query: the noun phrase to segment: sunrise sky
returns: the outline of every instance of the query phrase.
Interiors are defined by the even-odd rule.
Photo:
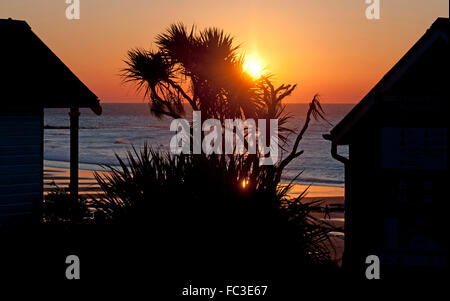
[[[365,0],[294,0],[290,1],[240,0],[215,1],[161,0],[81,0],[81,20],[67,20],[65,13],[67,5],[64,0],[1,0],[0,5],[0,18],[11,18],[27,21],[34,31],[89,88],[104,102],[141,102],[143,95],[137,95],[134,86],[123,85],[119,76],[127,50],[136,47],[150,48],[156,35],[164,30],[173,22],[183,22],[189,26],[195,23],[200,29],[210,26],[220,27],[233,36],[247,54],[257,57],[276,78],[279,82],[300,84],[289,102],[304,102],[310,100],[314,93],[321,93],[323,102],[358,102],[370,89],[398,60],[426,30],[437,17],[448,17],[449,5],[447,0],[381,0],[381,20],[367,20],[365,14],[366,5]]]

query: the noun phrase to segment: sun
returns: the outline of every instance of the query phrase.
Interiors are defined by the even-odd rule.
[[[262,76],[263,72],[263,68],[259,59],[253,58],[248,58],[250,59],[246,59],[243,67],[243,71],[248,73],[251,76],[256,79],[257,79]]]

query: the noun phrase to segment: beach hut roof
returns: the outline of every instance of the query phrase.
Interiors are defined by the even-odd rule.
[[[1,42],[0,51],[1,68],[0,75],[1,107],[15,107],[19,108],[34,107],[53,108],[78,107],[90,107],[97,115],[101,114],[101,109],[98,98],[94,93],[90,91],[64,63],[42,42],[25,21],[21,21],[9,19],[0,19],[0,38]]]
[[[450,26],[449,18],[438,18],[426,32],[414,45],[370,91],[331,131],[329,135],[324,135],[325,139],[329,140],[338,145],[343,145],[348,144],[351,133],[360,123],[373,109],[378,95],[382,95],[393,87],[414,65],[428,50],[438,43],[445,45],[443,57],[448,57],[448,53],[445,53],[449,46]],[[442,84],[449,77],[441,79],[438,84]],[[448,60],[446,60],[447,66],[441,66],[445,69],[448,65]],[[444,71],[448,74],[448,69]],[[413,86],[410,90],[414,90]]]

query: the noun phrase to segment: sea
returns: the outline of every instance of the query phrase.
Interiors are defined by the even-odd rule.
[[[103,113],[99,116],[95,115],[90,109],[81,109],[79,137],[79,155],[80,169],[96,171],[103,171],[102,165],[107,164],[115,166],[118,164],[116,154],[125,159],[126,152],[134,146],[137,149],[142,148],[145,142],[156,150],[169,152],[169,144],[174,132],[170,131],[170,118],[159,119],[151,115],[148,103],[102,103]],[[344,186],[344,165],[332,158],[330,152],[331,144],[321,136],[328,133],[352,108],[355,104],[323,104],[327,121],[320,121],[312,120],[308,129],[299,147],[304,153],[288,165],[282,179],[284,183],[290,182],[294,179],[296,184],[340,187]],[[44,163],[46,167],[69,168],[70,148],[70,138],[68,109],[46,109],[44,116]],[[286,110],[292,117],[289,122],[289,127],[299,130],[303,125],[309,104],[287,104]],[[349,151],[346,145],[338,148],[340,154],[347,156]],[[192,111],[185,116],[187,120],[191,121]],[[292,135],[292,140],[296,139]],[[290,149],[289,145],[285,148]],[[299,178],[295,179],[300,174]]]

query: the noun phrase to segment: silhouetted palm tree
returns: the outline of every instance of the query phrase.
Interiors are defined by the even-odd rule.
[[[126,63],[128,67],[123,70],[124,81],[135,81],[139,89],[143,88],[150,99],[152,112],[157,116],[167,115],[177,118],[183,114],[182,102],[189,103],[193,110],[201,110],[204,117],[222,120],[226,118],[245,118],[254,117],[257,108],[255,91],[257,82],[243,70],[244,57],[237,53],[238,47],[233,45],[233,38],[216,28],[210,28],[197,32],[194,27],[189,32],[183,24],[175,24],[170,26],[166,33],[161,34],[156,38],[157,51],[148,51],[140,49],[134,49],[129,51]]]
[[[128,67],[124,69],[122,74],[125,82],[136,82],[138,89],[144,89],[145,95],[149,96],[152,113],[159,117],[166,115],[175,118],[181,117],[184,113],[183,103],[188,103],[193,110],[201,110],[203,119],[214,118],[220,120],[224,127],[224,120],[237,118],[244,119],[250,118],[271,120],[277,118],[280,146],[284,151],[287,144],[289,135],[295,132],[286,126],[290,117],[282,103],[284,99],[292,93],[296,86],[283,84],[275,88],[271,80],[271,75],[264,74],[256,80],[244,71],[244,56],[238,53],[239,47],[234,45],[233,38],[217,28],[208,28],[202,31],[197,31],[194,26],[189,30],[182,23],[171,25],[166,32],[157,36],[156,44],[159,48],[155,51],[148,51],[140,49],[133,49],[128,52],[128,58],[125,62]],[[298,149],[299,143],[308,127],[311,118],[325,118],[317,94],[311,102],[306,121],[294,141],[293,147],[286,158],[277,165],[276,173],[280,175],[286,165],[302,153]],[[250,156],[248,160],[248,169],[257,160],[256,156]]]
[[[290,117],[283,102],[297,86],[283,84],[275,88],[269,74],[265,74],[256,79],[243,71],[244,57],[239,54],[231,36],[216,28],[209,28],[199,32],[193,27],[189,30],[182,24],[174,24],[156,38],[157,49],[153,51],[137,49],[128,51],[127,67],[123,71],[124,81],[133,82],[149,96],[151,112],[159,117],[167,116],[178,118],[184,115],[183,104],[188,103],[193,110],[201,110],[202,119],[214,118],[220,120],[223,127],[225,119],[274,119],[278,119],[280,145],[287,153],[286,157],[273,166],[259,166],[259,154],[229,155],[187,155],[175,156],[156,153],[146,147],[138,153],[135,149],[127,154],[127,163],[118,157],[120,168],[108,166],[110,175],[95,175],[106,196],[93,202],[99,213],[112,220],[137,221],[143,222],[156,221],[175,228],[194,229],[196,234],[206,232],[217,233],[227,232],[236,236],[251,232],[255,239],[243,238],[239,243],[246,248],[256,251],[261,240],[274,244],[293,244],[293,248],[284,249],[295,252],[300,263],[326,262],[329,258],[328,239],[327,234],[332,228],[314,219],[309,213],[315,205],[305,204],[302,200],[304,194],[294,199],[288,198],[289,185],[279,185],[284,168],[293,160],[303,153],[299,146],[312,118],[323,119],[324,114],[317,94],[313,97],[306,115],[306,119],[298,133],[286,125]],[[287,151],[289,133],[294,135],[292,147]],[[197,224],[207,225],[208,229],[199,229]],[[230,226],[230,219],[236,224]],[[240,184],[245,183],[245,190]]]

